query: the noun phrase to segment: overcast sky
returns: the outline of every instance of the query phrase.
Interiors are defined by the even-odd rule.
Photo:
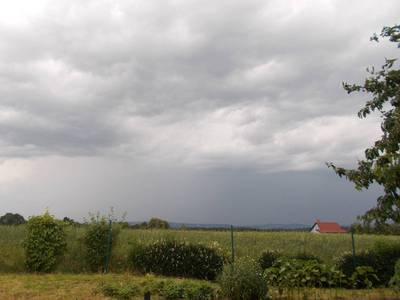
[[[111,205],[119,215],[126,211],[128,220],[146,220],[153,215],[177,222],[252,224],[279,223],[311,223],[317,218],[335,220],[347,224],[373,205],[379,192],[378,187],[366,192],[356,192],[351,184],[339,178],[324,166],[327,160],[350,168],[362,157],[364,149],[380,136],[379,118],[358,119],[356,113],[369,96],[347,95],[341,86],[342,81],[361,82],[366,75],[365,68],[372,65],[380,67],[385,57],[397,58],[400,51],[388,42],[372,43],[368,38],[384,26],[399,23],[400,2],[396,0],[376,1],[357,0],[269,1],[196,1],[188,0],[166,1],[66,0],[48,1],[0,1],[0,213],[17,212],[27,216],[41,213],[47,208],[58,217],[68,216],[79,219],[94,211],[106,212]]]

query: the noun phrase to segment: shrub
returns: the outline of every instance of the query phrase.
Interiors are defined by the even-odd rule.
[[[282,259],[284,260],[279,260],[271,267],[265,270],[264,275],[269,285],[278,287],[280,289],[287,288],[289,289],[303,287],[335,287],[340,286],[345,283],[345,277],[342,272],[333,267],[330,267],[324,264],[318,263],[317,261],[313,260],[308,261],[292,259]]]
[[[350,278],[352,274],[353,274],[355,270],[354,265],[352,252],[347,252],[343,253],[343,255],[336,259],[336,264],[337,268],[343,272],[346,276],[346,277]],[[374,265],[376,260],[374,252],[367,250],[366,251],[362,251],[358,252],[355,256],[355,259],[356,265],[370,266]]]
[[[210,300],[215,299],[215,290],[211,284],[207,282],[199,282],[191,280],[172,280],[156,279],[151,276],[146,276],[144,281],[140,283],[140,287],[137,283],[132,282],[128,283],[110,283],[104,284],[95,290],[95,292],[99,292],[108,297],[119,299],[133,299],[141,294],[148,292],[152,295],[156,296],[160,296],[164,299],[173,300],[183,299],[192,300]]]
[[[185,299],[190,300],[211,300],[215,298],[215,294],[214,289],[209,283],[205,282],[197,282],[189,280],[181,281],[172,280],[164,283],[165,284],[159,285],[161,288],[158,294],[169,300]]]
[[[184,289],[184,299],[193,300],[211,300],[215,298],[215,293],[214,289],[209,283],[203,282],[202,282],[187,281],[183,283]]]
[[[273,266],[277,260],[281,257],[281,253],[275,250],[267,250],[262,253],[259,259],[259,264],[262,270],[264,270],[268,268]]]
[[[289,257],[294,259],[306,261],[311,261],[311,260],[315,261],[319,263],[322,263],[322,260],[317,256],[310,253],[304,252],[299,252],[291,256],[289,256]]]
[[[375,254],[376,261],[372,266],[378,276],[380,282],[384,284],[388,284],[391,278],[395,272],[395,265],[397,260],[400,259],[400,243],[389,243],[379,242],[375,244],[375,245],[373,250]]]
[[[23,244],[25,249],[26,257],[26,266],[28,271],[39,272],[49,272],[55,269],[55,268],[62,257],[66,248],[66,235],[64,229],[64,224],[60,221],[57,220],[47,212],[40,216],[35,216],[30,218],[27,223],[27,236]]]
[[[147,244],[139,244],[135,245],[131,252],[130,260],[134,269],[144,273],[152,272],[152,273],[170,276],[192,277],[194,278],[214,280],[222,269],[224,261],[223,257],[214,249],[200,244],[191,244],[183,242],[171,240],[162,240]]]
[[[323,263],[319,257],[309,253],[305,252],[299,252],[293,255],[286,256],[286,259],[279,251],[273,250],[267,250],[262,253],[259,259],[259,263],[262,269],[264,270],[273,266],[279,259],[286,260],[290,260],[292,259],[304,261],[315,261],[319,263]]]
[[[356,266],[368,266],[372,267],[375,271],[379,279],[379,282],[384,285],[388,284],[390,280],[394,273],[394,266],[396,262],[400,257],[400,244],[386,243],[376,243],[373,249],[368,251],[362,251],[357,253],[355,257]],[[351,252],[347,252],[337,259],[336,265],[346,276],[351,277],[355,270],[353,264],[353,257]]]
[[[115,299],[126,300],[132,299],[140,294],[141,291],[139,286],[138,285],[134,283],[121,284],[111,283],[107,283],[109,284],[104,284],[99,288],[100,292],[104,294],[105,296],[115,298]]]
[[[85,255],[85,259],[88,266],[91,271],[96,272],[100,272],[104,271],[104,266],[106,258],[108,254],[109,248],[109,243],[111,243],[111,249],[115,246],[119,230],[116,226],[112,226],[111,235],[111,239],[109,242],[110,234],[110,228],[109,223],[105,217],[101,217],[98,215],[94,216],[91,216],[90,223],[89,223],[84,236],[84,242],[86,251]]]
[[[267,283],[264,279],[262,271],[259,265],[256,261],[246,258],[238,260],[235,264],[225,266],[219,280],[222,294],[230,299],[236,300],[253,299],[267,299],[268,291]]]
[[[400,259],[396,262],[395,266],[395,270],[394,274],[389,283],[391,287],[395,289],[395,291],[400,292]]]
[[[182,284],[177,283],[173,281],[168,281],[163,287],[161,294],[165,299],[169,300],[182,299],[184,296],[184,288]]]
[[[379,280],[373,268],[369,266],[358,266],[360,267],[356,267],[355,271],[352,275],[349,280],[349,285],[350,287],[362,289],[363,288],[367,288],[369,289],[376,285],[379,281]]]

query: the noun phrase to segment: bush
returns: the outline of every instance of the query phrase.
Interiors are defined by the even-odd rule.
[[[207,282],[201,282],[190,280],[162,280],[156,279],[151,276],[146,276],[144,281],[140,282],[140,286],[136,283],[110,283],[101,285],[96,291],[101,293],[106,296],[118,299],[133,299],[141,294],[148,292],[154,296],[160,296],[164,299],[173,300],[183,299],[192,300],[211,300],[216,298],[216,294],[215,290],[211,284]]]
[[[64,254],[66,247],[66,236],[63,222],[57,220],[47,212],[40,216],[35,216],[30,218],[27,223],[27,237],[23,244],[25,249],[26,257],[26,266],[28,271],[37,272],[48,272],[53,271]]]
[[[111,249],[115,246],[119,230],[116,226],[112,226],[111,236],[111,240],[109,242],[110,234],[110,228],[109,223],[105,217],[101,217],[98,215],[92,216],[85,233],[84,238],[85,250],[86,248],[85,259],[87,264],[90,270],[94,272],[100,272],[104,271],[104,266],[109,249],[109,243],[111,243]]]
[[[267,299],[268,291],[267,283],[264,279],[262,271],[257,262],[247,258],[238,260],[234,265],[226,265],[223,270],[222,274],[219,279],[222,294],[230,299],[236,300],[255,299]]]
[[[355,257],[356,266],[367,266],[372,267],[375,271],[379,279],[379,282],[384,285],[387,285],[394,273],[394,266],[396,262],[400,257],[400,244],[377,243],[372,250],[358,252]],[[351,277],[355,270],[353,264],[353,257],[351,252],[347,252],[337,259],[336,265],[346,276]]]
[[[279,251],[273,250],[267,250],[262,253],[259,259],[259,263],[261,268],[264,270],[273,266],[279,259],[286,260],[290,260],[292,259],[304,261],[315,261],[319,263],[322,263],[322,261],[319,257],[309,253],[305,252],[299,252],[293,255],[285,256],[282,255]]]
[[[141,272],[146,273],[150,272],[163,275],[172,276],[188,277],[211,280],[215,279],[222,269],[224,261],[223,257],[215,249],[198,244],[191,244],[183,242],[171,240],[162,240],[147,244],[138,244],[131,250],[130,260],[134,269]]]
[[[281,253],[275,250],[267,250],[262,253],[259,259],[259,264],[262,270],[264,270],[270,267],[272,267],[281,256]]]
[[[346,277],[350,278],[352,274],[353,274],[355,270],[354,265],[352,252],[344,252],[343,255],[336,259],[336,264],[337,268],[343,272],[346,276]],[[366,266],[370,266],[374,265],[376,260],[375,253],[371,251],[367,250],[366,251],[362,251],[358,252],[355,256],[356,266],[359,265]]]
[[[313,259],[309,261],[292,259],[282,259],[284,260],[279,260],[271,267],[265,270],[264,275],[269,285],[278,287],[281,291],[284,287],[288,289],[303,287],[339,287],[346,283],[344,274],[333,267],[330,267],[324,264],[319,263]]]
[[[182,299],[184,296],[184,288],[182,284],[177,283],[173,281],[168,281],[163,287],[161,294],[165,299],[169,300]]]
[[[121,284],[112,283],[108,283],[101,286],[99,289],[101,293],[108,297],[111,297],[117,299],[123,300],[127,300],[132,299],[140,294],[140,288],[137,284],[133,283]]]
[[[319,263],[322,263],[322,260],[317,256],[310,253],[304,252],[299,252],[291,256],[289,256],[289,257],[294,259],[306,261],[311,261],[311,260],[315,261]]]
[[[355,288],[361,289],[363,288],[367,288],[369,289],[375,286],[379,281],[379,280],[373,268],[368,266],[359,266],[361,267],[356,267],[355,271],[352,275],[349,280],[349,286]]]
[[[400,292],[400,259],[396,262],[395,266],[395,270],[394,274],[389,283],[392,288],[394,288],[395,291]]]
[[[168,281],[161,285],[162,286],[158,294],[162,296],[166,299],[171,300],[183,299],[192,300],[211,300],[215,298],[215,293],[213,287],[209,283],[203,282],[197,282],[188,280],[184,281],[176,281],[170,280],[172,281]]]
[[[375,257],[376,261],[374,263],[371,267],[375,270],[381,283],[387,285],[395,272],[395,265],[398,259],[400,259],[400,243],[388,243],[380,242],[375,244],[373,251],[375,253]]]
[[[215,298],[215,293],[214,289],[209,283],[201,282],[200,282],[187,281],[183,283],[184,291],[184,299],[193,300],[211,300]]]

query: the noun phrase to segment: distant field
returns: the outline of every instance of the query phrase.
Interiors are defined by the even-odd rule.
[[[144,277],[139,277],[128,274],[109,274],[105,275],[97,274],[61,274],[39,275],[15,274],[9,274],[7,275],[0,275],[0,299],[5,300],[12,300],[16,299],[23,300],[29,300],[38,299],[45,300],[94,299],[101,300],[110,299],[96,292],[101,283],[106,282],[108,283],[113,282],[117,283],[130,282],[140,283]],[[303,289],[298,292],[294,292],[290,299],[296,300],[307,299],[311,299],[330,300],[334,299],[347,300],[356,300],[368,299],[372,300],[383,299],[397,299],[398,295],[389,289],[357,290],[331,289]],[[276,289],[270,289],[270,294],[273,299],[288,299],[277,297],[278,293]],[[152,299],[160,299],[157,297],[152,297]],[[305,293],[309,296],[305,299]],[[143,296],[136,298],[143,299]]]
[[[331,234],[325,235],[311,234],[307,232],[273,232],[251,231],[242,231],[234,233],[235,241],[235,248],[237,256],[251,256],[257,258],[265,249],[275,249],[287,254],[292,254],[305,251],[317,255],[327,263],[332,263],[336,257],[345,251],[351,251],[351,238],[349,234]],[[229,231],[159,230],[143,230],[123,229],[121,233],[116,247],[113,253],[112,267],[113,271],[120,272],[127,271],[127,258],[132,244],[138,241],[149,242],[163,238],[183,240],[190,242],[210,244],[216,242],[229,253],[231,248]],[[0,272],[24,272],[24,252],[22,246],[22,242],[25,236],[25,226],[0,226]],[[58,272],[86,272],[83,262],[84,249],[82,243],[84,228],[68,228],[68,248],[65,259],[58,268]],[[394,243],[400,243],[400,238],[396,236],[356,235],[356,250],[363,250],[371,248],[378,241]]]

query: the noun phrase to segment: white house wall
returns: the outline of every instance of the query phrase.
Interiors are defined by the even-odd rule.
[[[318,224],[315,224],[312,228],[310,232],[313,233],[320,233],[319,229],[320,231]]]

